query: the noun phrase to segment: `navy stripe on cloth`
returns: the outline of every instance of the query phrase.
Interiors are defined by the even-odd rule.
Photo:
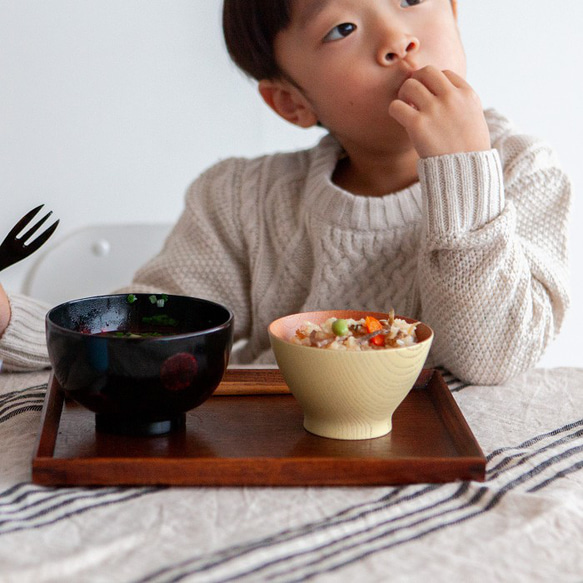
[[[16,391],[5,394],[0,397],[0,423],[4,422],[20,414],[33,411],[37,412],[42,410],[47,386],[48,385],[44,384],[35,387],[31,387],[20,391]]]
[[[582,420],[532,438],[519,445],[500,449],[488,456],[489,466],[487,480],[483,485],[473,483],[406,486],[393,489],[380,499],[348,508],[327,519],[280,532],[272,536],[226,549],[208,556],[195,557],[156,571],[140,581],[155,583],[180,581],[197,574],[205,581],[224,581],[246,579],[257,579],[288,583],[306,580],[321,573],[334,571],[372,554],[403,545],[436,532],[476,518],[496,507],[507,493],[517,490],[529,492],[545,488],[561,477],[580,470],[583,465],[583,439],[579,430]]]
[[[88,511],[108,505],[115,504],[134,499],[161,490],[157,488],[71,488],[47,488],[26,483],[13,486],[0,494],[0,535],[18,531],[35,529],[54,524],[66,518],[84,513]]]

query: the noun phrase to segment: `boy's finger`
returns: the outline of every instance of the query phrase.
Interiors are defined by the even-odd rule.
[[[412,78],[417,80],[427,87],[430,92],[437,96],[442,95],[451,87],[451,83],[444,73],[435,67],[431,66],[427,66],[412,73]]]
[[[389,114],[401,125],[406,128],[410,126],[419,114],[417,110],[414,107],[399,99],[392,101],[389,107]]]
[[[472,88],[467,81],[456,73],[450,70],[444,70],[443,73],[449,80],[453,85],[460,89],[465,88]]]
[[[423,109],[431,100],[435,98],[434,94],[420,81],[413,78],[411,78],[403,83],[398,93],[398,98],[407,103],[413,104],[419,109]]]

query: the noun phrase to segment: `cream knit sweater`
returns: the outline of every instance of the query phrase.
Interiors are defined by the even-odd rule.
[[[567,280],[567,220],[571,189],[550,148],[544,143],[517,133],[506,119],[492,111],[486,112],[493,150],[423,159],[418,164],[419,182],[404,190],[381,197],[356,196],[335,186],[330,179],[340,153],[339,145],[328,135],[313,149],[252,159],[227,159],[208,170],[189,188],[183,213],[160,254],[138,271],[129,290],[175,293],[209,298],[230,306],[236,315],[236,339],[247,339],[245,346],[232,356],[234,361],[250,363],[273,362],[265,327],[275,318],[289,313],[321,309],[348,308],[395,312],[427,322],[436,332],[429,364],[443,366],[468,383],[496,384],[536,364],[550,340],[559,331],[568,303]],[[47,365],[43,319],[46,306],[17,295],[11,295],[12,320],[0,343],[0,355],[7,369],[20,370]]]

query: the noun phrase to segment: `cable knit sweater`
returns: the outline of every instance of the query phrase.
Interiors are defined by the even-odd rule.
[[[330,179],[342,149],[330,135],[312,149],[251,159],[227,159],[208,170],[189,188],[183,213],[160,254],[138,271],[131,286],[123,290],[175,293],[211,298],[232,307],[236,318],[236,339],[248,340],[233,356],[234,361],[262,364],[273,360],[265,327],[275,318],[294,312],[322,309],[347,308],[395,312],[427,322],[436,331],[429,364],[444,366],[464,381],[483,384],[496,384],[534,365],[561,325],[568,303],[567,280],[567,220],[571,189],[551,149],[544,143],[517,133],[506,119],[491,110],[486,112],[493,147],[490,151],[440,156],[418,161],[419,182],[406,189],[380,197],[356,196],[335,186]],[[42,320],[45,306],[13,294],[11,323],[0,342],[0,356],[10,370],[33,368],[47,363]]]

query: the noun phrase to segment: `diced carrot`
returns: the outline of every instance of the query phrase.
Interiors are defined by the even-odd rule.
[[[378,346],[384,346],[385,342],[385,336],[381,334],[375,336],[370,339],[370,344]]]
[[[379,320],[371,316],[367,316],[365,319],[365,326],[367,330],[368,334],[382,329],[382,325]]]

